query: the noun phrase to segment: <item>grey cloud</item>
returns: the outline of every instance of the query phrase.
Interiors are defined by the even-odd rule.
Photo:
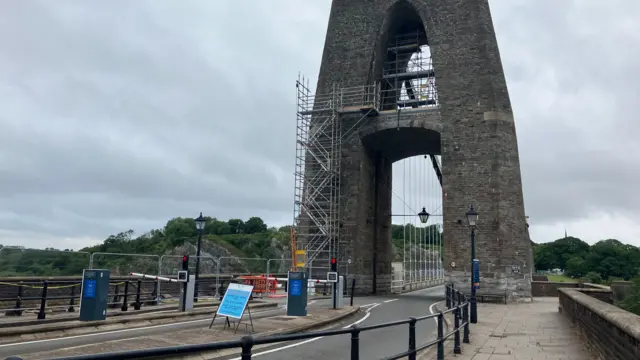
[[[300,71],[314,79],[318,72],[330,4],[329,0],[289,1],[113,1],[89,4],[78,0],[60,1],[16,1],[5,4],[0,15],[0,99],[0,230],[0,243],[26,242],[35,246],[51,245],[56,239],[68,246],[77,239],[75,247],[131,227],[141,233],[175,216],[194,216],[200,211],[219,218],[261,216],[271,225],[291,222],[295,129],[295,79]],[[527,213],[541,225],[583,219],[597,210],[613,214],[640,214],[634,180],[638,178],[636,102],[640,88],[634,79],[638,77],[639,38],[634,20],[640,16],[640,3],[624,1],[491,0],[491,5],[517,122]],[[435,196],[423,194],[426,203],[436,204]],[[394,198],[394,213],[405,208]],[[393,178],[402,178],[398,168]]]

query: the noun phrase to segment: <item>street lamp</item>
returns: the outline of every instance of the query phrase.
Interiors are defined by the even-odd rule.
[[[474,261],[476,256],[475,243],[475,234],[476,226],[478,218],[478,213],[474,209],[472,204],[469,210],[466,214],[468,224],[471,229],[471,286],[470,309],[470,322],[475,324],[477,321],[477,310],[476,291],[476,287],[474,281]],[[478,282],[479,280],[479,268],[478,270]]]
[[[426,224],[430,215],[426,210],[424,206],[422,210],[418,215],[420,220],[422,224]]]
[[[200,255],[201,253],[201,243],[202,235],[206,222],[205,218],[203,218],[201,211],[199,217],[195,219],[196,227],[198,231],[197,248],[196,260],[195,281],[194,298],[194,302],[197,302],[198,298],[199,290],[199,282],[198,284],[199,276]]]

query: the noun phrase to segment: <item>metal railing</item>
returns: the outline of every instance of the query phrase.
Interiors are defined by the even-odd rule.
[[[214,351],[237,348],[241,348],[241,360],[248,360],[252,358],[254,346],[331,336],[350,335],[350,360],[360,360],[360,333],[368,331],[404,325],[408,325],[409,333],[408,346],[407,351],[384,358],[384,360],[392,360],[406,358],[410,360],[415,360],[418,353],[435,346],[438,360],[445,360],[445,343],[453,336],[453,354],[461,354],[461,342],[469,344],[469,305],[464,295],[448,284],[446,290],[446,302],[448,309],[435,314],[394,321],[385,323],[362,326],[355,325],[349,328],[342,329],[263,337],[245,336],[238,340],[217,342],[205,344],[167,347],[76,356],[64,358],[71,360],[119,359],[123,360],[148,358],[172,355],[187,355],[210,351]],[[416,343],[416,323],[434,318],[437,322],[437,338],[419,346]],[[454,327],[445,334],[445,317],[448,313],[454,316]],[[20,360],[19,356],[10,359]]]
[[[16,284],[18,296],[10,298],[0,298],[0,303],[15,302],[12,307],[0,308],[0,312],[4,312],[8,316],[21,316],[23,312],[37,310],[37,319],[42,320],[46,318],[47,310],[54,310],[59,309],[64,312],[75,312],[77,302],[80,298],[80,290],[81,282],[77,281],[49,281],[45,280],[41,282],[23,282]],[[153,292],[143,291],[143,284],[148,283],[141,280],[127,280],[118,282],[111,282],[108,297],[108,307],[113,308],[120,308],[121,311],[127,311],[132,304],[135,310],[139,310],[143,304],[151,303],[155,304],[156,300],[155,285]],[[37,289],[39,295],[24,296],[25,289]],[[69,293],[65,294],[51,294],[50,290],[69,289]],[[130,288],[130,284],[135,284],[135,289]],[[36,306],[24,303],[34,303],[39,304]]]

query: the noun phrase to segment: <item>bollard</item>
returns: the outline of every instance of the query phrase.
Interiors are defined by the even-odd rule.
[[[242,347],[241,360],[250,360],[252,357],[252,349],[254,342],[254,340],[252,336],[245,336],[241,338],[242,343]]]
[[[450,309],[451,307],[451,290],[448,284],[446,287],[446,305],[447,309]]]
[[[469,303],[466,303],[463,308],[463,321],[465,322],[463,334],[463,342],[467,344],[471,343],[470,342],[469,335]]]
[[[463,297],[461,292],[458,292],[457,295],[457,305],[462,304],[463,300]]]
[[[438,341],[437,346],[437,360],[444,360],[444,328],[443,330],[444,322],[444,316],[442,312],[441,311],[438,315],[437,320],[437,337]]]
[[[75,294],[76,286],[72,286],[71,288],[71,292],[70,297],[69,306],[67,310],[67,312],[73,312],[75,311],[74,307],[75,303]]]
[[[127,311],[128,309],[128,300],[129,284],[129,280],[126,280],[125,283],[123,300],[121,308],[121,311]]]
[[[141,290],[141,281],[140,279],[137,281],[136,298],[134,305],[134,310],[140,310],[141,306],[140,300]]]
[[[408,350],[410,351],[408,358],[410,360],[416,360],[416,324],[417,320],[414,316],[410,318],[409,329],[409,346]]]
[[[351,360],[359,360],[359,335],[360,331],[356,324],[352,326],[351,337]]]
[[[45,310],[47,297],[48,287],[48,281],[44,280],[46,281],[43,281],[43,286],[41,296],[41,302],[39,312],[37,318],[38,320],[42,320],[46,318]]]
[[[350,306],[354,307],[353,306],[354,298],[355,289],[356,279],[352,279],[351,291]]]
[[[119,284],[116,284],[115,287],[115,293],[113,299],[112,304],[109,305],[110,308],[114,308],[117,306],[119,295]]]
[[[460,307],[456,307],[454,311],[454,326],[455,330],[454,337],[454,354],[461,354],[460,341],[460,319],[459,317]]]
[[[324,283],[323,286],[323,291],[322,289],[323,293],[322,292],[323,296],[326,296],[327,294],[327,283]]]
[[[15,309],[16,309],[12,314],[17,316],[21,316],[23,311],[19,309],[21,309],[21,302],[23,295],[23,287],[21,284],[18,288],[18,295],[16,299]]]
[[[456,306],[456,301],[455,292],[453,288],[452,287],[451,296],[451,308],[457,307]]]
[[[154,282],[154,285],[152,293],[152,297],[154,300],[153,304],[155,305],[159,305],[160,295],[159,291],[158,293],[159,280],[156,279]]]

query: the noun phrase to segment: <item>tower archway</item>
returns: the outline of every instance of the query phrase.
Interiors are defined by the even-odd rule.
[[[526,230],[515,125],[487,0],[455,2],[439,0],[380,0],[373,3],[363,0],[333,0],[322,63],[315,94],[299,82],[298,136],[298,162],[296,166],[296,206],[294,224],[300,239],[299,246],[307,251],[307,265],[316,276],[321,276],[323,268],[313,269],[318,264],[327,268],[330,254],[338,258],[340,271],[356,281],[359,293],[387,292],[391,289],[393,253],[391,237],[392,163],[419,153],[435,159],[432,163],[441,165],[438,178],[442,185],[443,266],[448,280],[463,288],[470,288],[470,229],[464,225],[464,214],[472,204],[481,214],[476,231],[477,257],[481,264],[491,264],[490,270],[482,273],[484,290],[505,292],[516,297],[530,295],[530,243]]]

